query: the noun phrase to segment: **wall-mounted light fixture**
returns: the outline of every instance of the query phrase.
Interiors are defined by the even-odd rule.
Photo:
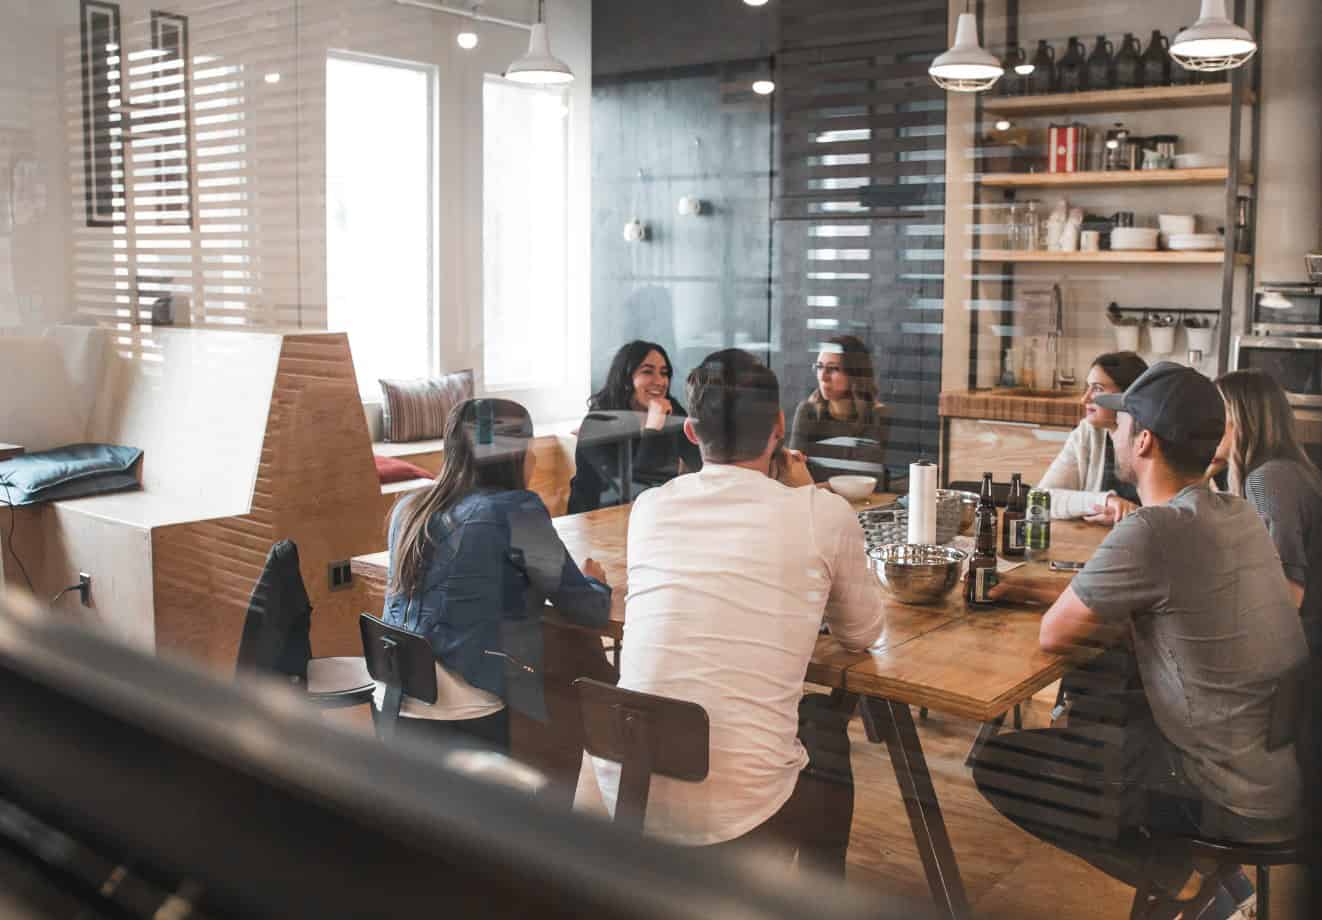
[[[705,209],[705,204],[699,197],[692,195],[684,195],[677,201],[677,213],[681,216],[698,216],[704,213]]]
[[[456,41],[460,48],[467,50],[471,50],[477,47],[479,43],[479,36],[473,31],[465,30],[458,33],[456,37]]]
[[[647,240],[647,227],[636,217],[625,223],[623,231],[623,238],[626,242],[635,243]]]

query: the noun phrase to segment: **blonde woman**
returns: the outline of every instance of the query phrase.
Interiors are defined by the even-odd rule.
[[[1300,445],[1295,432],[1294,413],[1283,390],[1276,381],[1261,372],[1245,370],[1229,373],[1216,381],[1226,406],[1226,433],[1216,455],[1228,465],[1230,490],[1248,500],[1257,509],[1273,539],[1314,655],[1322,651],[1322,476]]]
[[[886,434],[886,407],[877,400],[877,386],[871,357],[865,344],[855,336],[839,335],[822,344],[814,368],[818,383],[816,389],[796,407],[789,446],[806,454],[813,478],[819,481],[839,473],[859,472],[876,473],[880,482],[883,478],[883,450]]]

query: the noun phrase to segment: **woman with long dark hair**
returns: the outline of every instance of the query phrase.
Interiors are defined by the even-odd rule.
[[[462,733],[486,747],[509,750],[509,707],[541,722],[546,722],[542,620],[548,598],[559,614],[581,625],[600,627],[608,620],[611,594],[601,567],[589,558],[580,569],[566,551],[540,498],[526,487],[533,474],[532,422],[525,408],[514,401],[474,399],[455,406],[447,421],[442,469],[432,487],[396,505],[389,527],[389,576],[383,618],[387,623],[427,635],[435,652],[438,695],[435,705],[406,699],[399,728],[400,734]]]
[[[1294,412],[1282,387],[1271,377],[1258,371],[1243,370],[1226,374],[1216,382],[1226,406],[1226,432],[1216,456],[1228,465],[1230,490],[1254,504],[1273,538],[1314,655],[1322,653],[1322,476],[1300,444],[1296,434]]]
[[[589,412],[579,429],[575,471],[567,510],[572,514],[625,503],[645,489],[666,482],[682,472],[692,472],[702,467],[701,451],[683,435],[684,407],[669,393],[674,371],[665,349],[657,343],[637,339],[621,347],[613,358],[604,386],[588,399]]]
[[[1116,474],[1114,447],[1110,436],[1117,426],[1116,412],[1097,405],[1093,397],[1105,393],[1122,393],[1148,368],[1147,363],[1132,351],[1099,354],[1088,370],[1082,402],[1085,417],[1070,434],[1066,443],[1036,487],[1051,491],[1051,517],[1060,519],[1083,518],[1093,523],[1114,524],[1140,506],[1139,497],[1134,485],[1121,481]]]
[[[813,367],[818,383],[816,389],[796,407],[788,446],[805,453],[813,479],[822,480],[838,473],[866,472],[865,467],[874,468],[883,487],[887,408],[877,400],[877,383],[872,360],[866,345],[854,335],[837,335],[823,343]]]

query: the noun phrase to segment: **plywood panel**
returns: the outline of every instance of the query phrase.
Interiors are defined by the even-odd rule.
[[[1036,424],[954,418],[947,420],[945,437],[948,454],[947,467],[943,475],[947,481],[978,481],[986,470],[993,472],[997,481],[1008,481],[1011,474],[1017,472],[1022,474],[1026,483],[1034,483],[1041,478],[1064,445],[1070,429]]]

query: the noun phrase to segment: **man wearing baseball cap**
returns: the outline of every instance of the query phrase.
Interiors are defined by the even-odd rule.
[[[1147,877],[1167,896],[1191,898],[1203,883],[1188,852],[1168,845],[1149,847],[1146,836],[1202,836],[1247,843],[1289,839],[1295,835],[1302,785],[1293,742],[1269,751],[1267,741],[1273,697],[1282,678],[1307,656],[1305,638],[1270,537],[1255,509],[1239,497],[1211,491],[1205,475],[1225,426],[1224,405],[1213,382],[1190,368],[1165,361],[1148,369],[1122,394],[1097,395],[1096,404],[1118,412],[1114,441],[1118,477],[1136,484],[1143,506],[1119,522],[1063,594],[1010,576],[998,592],[1008,598],[1036,598],[1051,604],[1039,629],[1043,650],[1063,653],[1130,642],[1143,686],[1139,700],[1120,700],[1123,729],[1098,723],[1003,735],[989,743],[973,772],[980,789],[997,808],[1020,825],[1136,887]],[[1091,743],[1093,765],[1118,749],[1112,772],[1080,769],[1079,756]]]

